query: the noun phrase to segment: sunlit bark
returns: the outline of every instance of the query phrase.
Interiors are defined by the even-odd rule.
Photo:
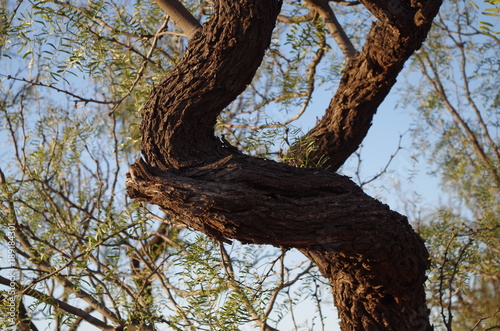
[[[407,219],[366,194],[347,178],[327,170],[299,168],[243,155],[214,135],[214,126],[218,115],[251,81],[264,55],[280,8],[279,1],[222,1],[216,4],[213,16],[191,40],[184,58],[153,91],[144,109],[142,125],[142,150],[144,158],[131,166],[127,175],[127,189],[130,197],[157,205],[186,224],[221,241],[239,240],[246,243],[257,243],[297,248],[317,264],[322,273],[333,284],[333,293],[344,330],[430,330],[423,286],[428,255],[422,241],[409,225]],[[404,6],[411,9],[388,19],[384,8],[376,1],[364,1],[379,19],[374,25],[361,54],[353,58],[345,68],[340,86],[323,119],[306,137],[316,142],[315,158],[329,156],[325,166],[335,170],[354,151],[365,136],[377,107],[388,93],[405,61],[421,44],[439,7],[439,2],[424,1]],[[299,146],[292,149],[293,163],[300,164],[306,155]],[[407,21],[399,21],[403,16]]]

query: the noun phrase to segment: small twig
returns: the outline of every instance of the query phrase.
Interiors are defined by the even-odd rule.
[[[243,128],[251,130],[266,129],[273,128],[277,128],[284,127],[300,118],[305,112],[312,98],[312,95],[315,89],[315,83],[316,69],[320,63],[324,56],[326,47],[326,39],[322,35],[319,42],[320,44],[315,56],[310,63],[308,68],[307,83],[307,87],[306,91],[297,93],[292,96],[280,96],[270,101],[280,102],[278,101],[286,100],[287,97],[305,97],[305,101],[303,103],[301,108],[297,114],[292,117],[281,123],[273,124],[256,125],[252,126],[246,125],[237,125],[227,124],[223,125],[228,129],[235,128]],[[264,102],[262,106],[270,102]]]
[[[398,146],[397,146],[395,151],[390,156],[383,169],[378,173],[369,179],[364,181],[361,180],[360,174],[361,168],[360,169],[361,162],[360,153],[358,152],[355,153],[359,159],[358,166],[356,171],[356,175],[360,188],[362,188],[366,185],[374,181],[386,173],[389,167],[399,151],[403,149],[401,145],[402,140],[403,136],[407,133],[402,133],[404,134],[400,134],[399,139]]]
[[[29,80],[24,78],[20,78],[14,77],[10,75],[6,75],[0,74],[0,76],[7,78],[9,80],[11,79],[16,81],[20,81],[29,84],[33,86],[39,86],[49,88],[61,93],[71,96],[77,99],[73,101],[76,103],[82,103],[86,104],[90,103],[105,104],[103,105],[116,104],[120,101],[104,101],[92,99],[88,99],[77,95],[66,90],[61,89],[57,87],[52,84],[45,84],[41,82]]]
[[[494,317],[498,314],[500,313],[500,309],[497,309],[494,313],[488,316],[480,318],[474,325],[471,329],[471,331],[475,330],[476,328],[480,327],[481,323],[486,320]],[[492,330],[496,328],[500,328],[500,326],[498,325],[484,330]]]
[[[119,106],[122,102],[124,100],[129,96],[130,96],[139,81],[142,77],[151,56],[156,47],[158,40],[162,36],[158,34],[163,31],[166,27],[170,18],[167,16],[161,26],[156,33],[151,46],[146,56],[144,61],[136,75],[136,77],[129,89],[118,101],[109,113],[109,115],[113,114],[114,112]]]

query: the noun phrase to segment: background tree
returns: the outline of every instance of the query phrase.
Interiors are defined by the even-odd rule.
[[[499,42],[498,35],[488,17],[498,17],[498,9],[490,0],[483,14],[466,2],[455,1],[446,3],[436,20],[428,41],[412,60],[414,68],[422,73],[421,79],[412,84],[405,97],[407,101],[414,103],[415,97],[419,100],[417,124],[413,130],[416,146],[421,152],[420,158],[428,160],[431,171],[438,175],[448,196],[441,205],[431,211],[421,211],[421,232],[433,258],[428,289],[436,323],[446,329],[492,329],[500,327],[499,310],[499,280],[500,271],[497,259],[499,244],[499,212],[500,160],[498,131],[499,119],[499,80],[495,73],[499,70],[498,53]]]
[[[16,244],[16,263],[2,268],[2,284],[10,286],[9,274],[15,270],[17,296],[4,292],[3,303],[8,305],[14,297],[18,306],[16,319],[21,328],[44,328],[47,322],[54,328],[65,325],[71,329],[88,328],[89,323],[101,329],[131,326],[161,329],[237,329],[239,325],[258,325],[262,330],[277,326],[288,312],[295,328],[326,324],[322,294],[331,290],[309,261],[295,261],[296,254],[287,249],[221,244],[186,228],[177,221],[187,219],[164,214],[151,206],[132,203],[124,198],[124,166],[137,157],[139,112],[146,100],[151,86],[160,86],[164,74],[176,75],[172,68],[179,63],[187,47],[184,33],[197,38],[186,30],[175,30],[168,17],[160,23],[161,11],[149,3],[70,3],[40,1],[33,4],[19,3],[4,7],[2,25],[4,65],[11,76],[2,76],[2,119],[6,123],[2,134],[8,148],[2,149],[2,221],[6,245],[12,237]],[[321,155],[317,141],[328,144],[332,134],[318,129],[297,143],[293,141],[302,134],[290,124],[311,108],[313,93],[323,86],[338,83],[343,60],[355,57],[370,27],[370,13],[359,3],[334,3],[329,7],[322,2],[311,1],[300,7],[295,3],[284,4],[267,53],[251,84],[221,115],[216,124],[222,139],[207,139],[208,144],[221,145],[219,153],[233,152],[230,143],[252,155],[285,160],[295,164],[337,167],[348,154],[342,146],[330,149],[331,153],[345,153],[340,158]],[[331,173],[319,178],[321,197],[305,194],[304,187],[286,187],[288,195],[269,187],[283,185],[273,177],[265,177],[267,188],[257,187],[266,199],[288,200],[300,193],[301,204],[310,199],[319,206],[328,206],[327,196],[351,189],[356,196],[361,192],[340,177],[341,184],[329,185]],[[226,11],[209,3],[183,2],[184,6],[207,28],[206,20]],[[299,321],[293,309],[307,297],[318,307],[317,317],[309,321]],[[321,251],[338,244],[338,238],[319,229],[315,239]],[[368,108],[366,120],[360,127],[366,130],[380,97],[377,93]],[[244,177],[235,169],[229,178],[252,184],[255,177]],[[210,177],[211,168],[207,167],[189,175]],[[296,183],[311,189],[313,174]],[[345,280],[338,289],[348,288],[347,273],[338,279]],[[332,106],[329,112],[333,123],[335,113],[343,113]],[[233,84],[222,98],[236,94]],[[291,154],[278,150],[294,144]],[[366,49],[366,54],[384,54],[380,51]],[[339,52],[333,46],[333,40],[340,42]],[[350,240],[348,232],[344,232],[342,240]],[[371,240],[372,232],[360,238]],[[16,225],[14,233],[9,231],[9,225]],[[392,303],[388,295],[383,304]],[[376,5],[367,4],[376,13]],[[92,84],[82,84],[82,77]],[[209,40],[198,36],[200,42]]]

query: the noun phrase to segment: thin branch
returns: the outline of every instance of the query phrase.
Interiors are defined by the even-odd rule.
[[[77,99],[73,101],[76,103],[82,103],[86,104],[90,103],[94,103],[106,105],[118,103],[120,101],[104,101],[92,99],[92,98],[88,99],[77,95],[66,90],[64,90],[54,86],[53,84],[45,84],[41,82],[37,81],[29,80],[24,78],[20,78],[14,77],[10,75],[6,75],[0,74],[0,76],[17,81],[23,82],[28,84],[32,86],[39,86],[49,88],[61,93],[71,96]]]
[[[168,16],[156,33],[151,46],[147,54],[143,63],[137,73],[135,79],[132,83],[127,92],[118,101],[112,109],[109,114],[110,116],[114,112],[125,99],[130,96],[137,84],[142,77],[155,48],[160,37],[159,33],[167,26],[169,20]]]
[[[152,60],[135,48],[130,42],[127,45],[123,42],[112,36],[104,36],[100,34],[100,33],[93,30],[89,27],[88,30],[91,34],[95,36],[98,40],[105,40],[109,42],[114,43],[136,54],[145,60],[150,62],[156,66],[161,69],[162,68],[160,63],[157,63]],[[154,36],[155,38],[159,35],[155,34]]]
[[[32,288],[23,286],[17,286],[21,292],[34,298],[40,301],[62,309],[74,315],[82,318],[89,323],[98,327],[102,330],[114,330],[114,328],[110,326],[88,313],[63,301],[57,299],[53,297],[47,295]],[[10,280],[0,276],[0,284],[10,286]]]
[[[179,314],[190,330],[195,330],[195,329],[191,321],[184,311],[184,308],[178,304],[172,292],[172,291],[176,292],[176,290],[170,283],[170,282],[163,272],[157,272],[153,275],[159,280],[161,286],[164,290],[169,300],[175,308],[175,312]]]
[[[497,169],[494,166],[485,152],[483,147],[470,127],[460,115],[456,109],[449,100],[444,87],[442,83],[438,72],[427,53],[423,53],[424,55],[416,57],[423,69],[423,74],[430,82],[448,110],[457,124],[464,130],[472,145],[474,150],[485,166],[490,171],[497,186],[500,186],[500,176]],[[434,76],[435,77],[431,77],[427,70],[427,65],[431,70]]]
[[[299,112],[292,117],[281,123],[275,124],[269,124],[249,126],[250,125],[240,125],[224,124],[225,128],[229,129],[234,128],[241,128],[253,130],[284,127],[300,118],[305,112],[312,98],[315,87],[314,82],[315,84],[316,68],[324,57],[326,46],[326,40],[323,35],[320,38],[320,46],[315,55],[308,68],[307,83],[306,91],[296,93],[291,96],[285,96],[281,95],[270,101],[267,100],[255,108],[259,108],[272,101],[279,102],[285,100],[289,97],[291,98],[298,97],[306,97],[306,98]]]
[[[33,322],[32,318],[29,316],[24,303],[20,299],[18,309],[18,315],[19,321],[18,330],[22,331],[25,330],[34,331],[38,331],[38,329],[34,323]]]
[[[278,287],[273,293],[267,305],[267,307],[264,313],[264,317],[267,319],[270,315],[273,310],[276,300],[285,281],[285,272],[284,259],[286,251],[282,249],[282,253],[280,256],[280,269],[279,273],[280,277],[278,285]]]
[[[355,56],[357,52],[354,46],[338,21],[334,13],[327,0],[305,0],[310,8],[315,11],[324,19],[325,23],[331,34],[334,39],[339,46],[346,59],[349,59]]]
[[[79,298],[85,301],[96,309],[100,313],[104,316],[117,323],[119,322],[119,318],[112,312],[88,293],[78,286],[66,278],[58,274],[62,270],[71,264],[73,260],[70,261],[65,265],[55,270],[46,259],[41,259],[38,250],[33,249],[32,245],[21,230],[21,226],[18,222],[17,217],[15,214],[15,210],[10,210],[13,215],[16,236],[24,250],[33,254],[35,258],[31,257],[32,261],[38,266],[39,270],[49,273],[40,279],[34,281],[24,289],[28,292],[36,283],[53,275],[58,282],[66,289],[74,294]],[[99,244],[104,242],[115,235],[124,230],[122,229],[102,239]],[[83,256],[83,252],[75,258]],[[39,259],[41,261],[35,261],[35,259]]]
[[[80,316],[78,316],[72,323],[68,331],[77,331],[80,326],[81,322],[84,321],[84,318]],[[93,307],[90,307],[90,306],[86,308],[85,309],[84,311],[89,314],[93,312],[94,311]]]
[[[443,321],[446,326],[448,330],[451,330],[449,324],[452,317],[452,315],[448,316],[450,320],[449,321],[446,315],[445,315],[444,292],[444,283],[445,265],[448,260],[448,255],[450,247],[453,241],[456,237],[456,234],[454,233],[451,238],[448,242],[445,249],[443,258],[443,262],[439,269],[439,291],[438,289],[439,297],[439,302],[441,310],[441,314]]]
[[[195,17],[184,7],[182,3],[177,0],[155,0],[156,3],[170,16],[172,20],[179,28],[183,30],[187,37],[189,38],[193,37],[195,33],[201,29],[201,25]]]
[[[55,0],[46,0],[46,2],[50,2],[59,5],[63,7],[69,8],[80,13],[93,20],[97,24],[114,34],[122,35],[128,37],[136,39],[141,39],[154,37],[151,35],[139,35],[125,31],[109,26],[105,21],[94,15],[89,15],[89,13],[85,10],[68,2],[66,2]],[[67,17],[66,15],[63,16]]]
[[[223,243],[219,242],[222,263],[228,279],[228,286],[232,289],[239,295],[242,300],[243,304],[252,318],[258,323],[262,331],[278,331],[267,324],[266,318],[262,318],[254,308],[252,304],[244,292],[240,287],[238,282],[236,281],[231,259],[225,248]]]
[[[460,39],[462,39],[460,33],[459,36],[460,42],[456,42],[450,34],[450,36],[455,42],[456,46],[460,49],[461,59],[461,63],[460,70],[464,84],[465,94],[467,100],[474,111],[485,136],[493,151],[495,155],[498,163],[500,160],[500,154],[499,150],[497,146],[491,137],[489,130],[486,124],[480,111],[477,106],[476,102],[472,98],[472,94],[470,88],[469,81],[468,77],[466,73],[467,61],[467,57],[465,51],[464,42]]]
[[[498,314],[500,313],[500,308],[499,308],[492,314],[488,316],[480,318],[471,329],[471,331],[475,330],[476,328],[480,327],[482,322],[489,319],[494,317]],[[496,328],[500,328],[500,325],[495,326],[484,330],[492,330]]]
[[[316,282],[318,280],[314,279],[314,292],[312,295],[316,304],[318,313],[319,313],[319,320],[321,324],[322,328],[322,331],[324,331],[325,327],[324,322],[324,318],[321,307],[321,296],[319,292],[318,294],[319,286]]]
[[[292,24],[295,23],[301,23],[305,22],[312,21],[316,15],[315,11],[311,9],[307,14],[299,16],[292,16],[278,15],[277,21],[279,22]]]

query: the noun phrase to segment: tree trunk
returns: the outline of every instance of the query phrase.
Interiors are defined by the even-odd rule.
[[[297,248],[317,264],[321,272],[331,283],[343,330],[430,330],[423,285],[428,264],[428,254],[422,241],[409,225],[407,219],[366,194],[346,177],[325,170],[300,168],[240,154],[214,135],[213,129],[218,115],[251,81],[268,45],[281,2],[268,0],[217,1],[213,16],[193,38],[183,59],[153,91],[145,107],[141,129],[144,160],[138,160],[127,172],[127,191],[130,197],[157,205],[186,224],[219,240],[237,239],[245,243],[256,243]],[[390,89],[404,62],[424,39],[439,6],[439,1],[412,1],[413,6],[398,7],[384,7],[377,1],[363,1],[379,20],[374,25],[363,51],[352,60],[345,69],[340,87],[324,118],[309,135],[317,142],[317,155],[326,154],[329,158],[329,167],[335,169],[355,150],[365,135],[376,109]],[[304,157],[299,147],[292,151],[299,161]]]

